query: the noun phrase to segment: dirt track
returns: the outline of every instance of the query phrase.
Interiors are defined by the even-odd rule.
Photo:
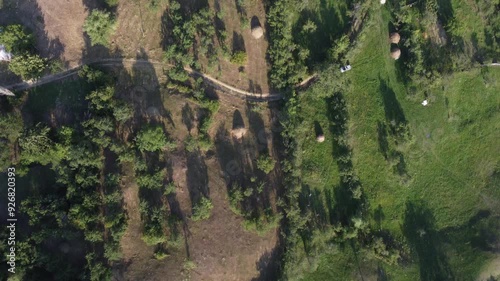
[[[170,67],[172,65],[157,61],[138,59],[119,59],[102,59],[88,62],[88,63],[80,65],[59,73],[45,76],[37,80],[25,81],[10,85],[4,86],[4,88],[14,91],[20,91],[25,90],[63,79],[74,75],[85,65],[114,66],[121,66],[133,64],[135,66],[139,65],[150,66],[152,65],[156,68]],[[225,92],[234,93],[245,96],[248,99],[256,101],[274,101],[282,99],[282,93],[254,93],[242,90],[229,85],[206,74],[194,70],[189,67],[185,67],[185,69],[189,74],[202,77],[213,86]]]

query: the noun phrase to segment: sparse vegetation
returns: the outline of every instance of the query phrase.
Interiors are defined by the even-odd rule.
[[[193,207],[193,213],[191,217],[192,221],[197,221],[204,220],[210,218],[213,205],[210,199],[205,197],[202,197],[198,203],[194,206]]]
[[[246,52],[242,51],[238,51],[234,53],[233,54],[231,57],[230,62],[234,64],[241,65],[245,65],[247,61],[247,56]]]

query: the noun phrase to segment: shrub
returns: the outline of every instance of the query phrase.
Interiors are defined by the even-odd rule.
[[[6,27],[0,27],[0,41],[5,47],[7,51],[15,54],[27,51],[30,49],[34,42],[33,35],[25,32],[24,28],[20,25],[14,24],[16,25],[10,25]]]
[[[99,44],[104,46],[108,46],[110,37],[114,31],[116,26],[116,22],[112,17],[110,13],[98,10],[94,10],[86,19],[83,26],[83,30],[87,33],[91,40],[91,45],[93,46]]]
[[[169,182],[171,183],[168,183],[165,187],[164,195],[166,195],[175,194],[176,190],[176,186],[174,182]]]
[[[163,186],[163,181],[165,177],[165,170],[163,169],[151,174],[145,174],[137,177],[137,182],[138,186],[142,188],[153,189],[161,189]]]
[[[118,5],[119,0],[106,0],[106,4],[110,7],[114,7]]]
[[[144,151],[149,151],[151,152],[160,150],[165,147],[168,143],[167,139],[163,131],[162,127],[158,126],[148,126],[148,127],[140,131],[134,140],[136,145],[139,150]]]
[[[157,249],[154,253],[154,255],[153,255],[156,260],[162,260],[169,256],[169,255],[165,249],[164,249],[161,247]]]
[[[18,56],[14,56],[11,61],[9,65],[9,69],[15,74],[21,76],[25,80],[39,78],[46,67],[47,66],[46,59],[42,58],[37,55],[33,55],[25,53],[25,54]]]
[[[200,201],[193,207],[193,213],[191,217],[192,221],[197,221],[207,219],[210,217],[213,206],[211,200],[205,197],[202,197]]]
[[[114,107],[113,108],[113,115],[118,122],[124,122],[132,118],[134,114],[134,109],[131,105],[126,103],[123,101],[118,101]]]
[[[257,165],[258,169],[259,169],[267,174],[271,172],[274,168],[276,161],[273,159],[268,155],[265,156],[263,155],[259,157],[257,161]]]
[[[238,51],[234,53],[233,54],[231,57],[230,62],[234,64],[241,65],[245,65],[247,61],[247,56],[246,52],[242,51]]]

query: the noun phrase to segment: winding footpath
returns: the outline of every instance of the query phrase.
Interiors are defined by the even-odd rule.
[[[48,75],[36,80],[25,81],[18,83],[0,87],[0,93],[5,93],[6,95],[10,95],[8,92],[22,91],[49,83],[64,79],[74,75],[85,65],[121,67],[126,65],[136,67],[140,66],[143,67],[155,67],[155,70],[161,70],[165,67],[170,67],[173,65],[161,62],[142,59],[107,58],[109,59],[101,59],[85,63],[55,74]],[[242,96],[250,100],[266,102],[280,100],[284,96],[280,93],[255,93],[236,88],[208,75],[194,70],[189,67],[184,67],[184,70],[191,75],[202,77],[207,82],[213,86],[225,92]],[[163,73],[161,71],[156,73]]]

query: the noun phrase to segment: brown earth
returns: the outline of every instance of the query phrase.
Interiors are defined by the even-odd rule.
[[[247,165],[241,170],[248,175],[257,169],[253,167],[256,157],[265,151],[276,157],[270,126],[271,112],[265,108],[260,114],[250,114],[246,101],[237,96],[229,95],[213,90],[212,95],[219,97],[221,107],[209,132],[216,148],[195,157],[202,167],[201,172],[207,177],[209,196],[214,206],[210,219],[193,223],[189,218],[192,206],[190,185],[194,178],[203,176],[191,171],[192,158],[183,148],[183,142],[190,133],[197,134],[196,129],[188,129],[183,120],[182,108],[191,107],[196,113],[198,106],[184,97],[177,95],[165,95],[161,90],[159,79],[154,67],[132,67],[123,71],[117,84],[121,97],[130,101],[136,109],[138,116],[131,126],[136,127],[146,120],[153,119],[163,122],[171,138],[177,140],[180,148],[174,153],[168,153],[166,157],[171,165],[171,175],[178,188],[174,200],[179,206],[169,206],[172,211],[180,212],[185,221],[184,234],[186,243],[178,250],[171,249],[170,256],[160,261],[153,259],[154,247],[149,247],[141,240],[142,226],[138,210],[139,201],[138,190],[131,167],[124,169],[123,191],[128,218],[128,228],[122,240],[123,261],[114,267],[116,280],[263,280],[267,264],[271,261],[278,237],[277,230],[272,230],[263,236],[244,230],[242,224],[243,219],[230,210],[227,197],[227,157]],[[109,50],[101,47],[90,47],[88,39],[81,29],[89,10],[96,7],[95,1],[39,0],[4,0],[4,8],[0,12],[0,24],[22,23],[35,32],[37,40],[37,48],[42,57],[59,58],[69,67],[112,54],[132,58],[159,60],[162,54],[160,24],[165,5],[156,10],[148,9],[146,0],[134,1],[122,0],[117,8],[118,25]],[[224,22],[231,42],[234,33],[241,34],[248,57],[248,63],[241,74],[238,67],[222,59],[220,75],[212,75],[224,82],[235,87],[256,92],[268,92],[265,36],[258,40],[252,38],[249,25],[242,30],[234,0],[224,0],[219,3],[225,11]],[[265,178],[267,185],[265,191],[274,210],[277,191],[280,187],[280,175],[275,171]],[[236,110],[240,112],[248,131],[241,141],[231,138],[230,134]],[[261,1],[246,1],[250,4],[245,8],[248,21],[254,14],[259,17],[261,25],[265,27],[264,5]],[[189,272],[183,268],[189,258],[197,267]],[[128,137],[131,130],[124,129],[123,136]],[[230,149],[233,153],[226,155],[225,149]],[[213,8],[215,3],[210,1]]]
[[[260,270],[264,270],[277,243],[277,231],[271,231],[263,236],[244,230],[241,217],[236,215],[230,210],[227,197],[227,187],[226,176],[219,161],[221,151],[210,151],[200,157],[207,170],[199,174],[190,172],[188,153],[183,150],[183,142],[193,130],[184,124],[182,111],[189,106],[195,113],[198,106],[181,96],[173,95],[163,99],[163,104],[143,104],[143,109],[157,107],[159,112],[165,110],[170,117],[162,119],[168,132],[179,143],[179,150],[166,156],[171,165],[172,177],[177,187],[175,201],[185,221],[184,233],[185,237],[184,245],[179,249],[172,249],[169,257],[160,261],[153,259],[154,247],[149,247],[140,239],[142,230],[138,208],[138,188],[131,179],[125,186],[124,191],[127,212],[129,216],[129,226],[122,240],[123,262],[116,270],[117,278],[123,280],[259,280]],[[209,220],[194,222],[189,219],[192,206],[189,183],[194,180],[188,177],[202,177],[205,172],[208,178],[209,196],[214,206]],[[215,137],[215,128],[223,128],[216,131],[222,131],[228,139],[234,121],[226,116],[232,116],[235,110],[242,112],[245,126],[250,126],[248,116],[244,113],[246,105],[242,99],[225,95],[221,100],[221,107],[212,130]],[[250,129],[245,137],[247,146],[245,148],[256,156],[258,152],[259,138]],[[274,203],[278,186],[276,177],[273,173],[267,180],[272,185],[268,190]],[[182,267],[187,260],[192,260],[197,267],[189,272]],[[269,126],[269,112],[262,112],[264,123]],[[272,146],[272,142],[270,137],[265,144]],[[128,170],[126,174],[133,174],[133,170]],[[239,142],[234,139],[227,142]]]

